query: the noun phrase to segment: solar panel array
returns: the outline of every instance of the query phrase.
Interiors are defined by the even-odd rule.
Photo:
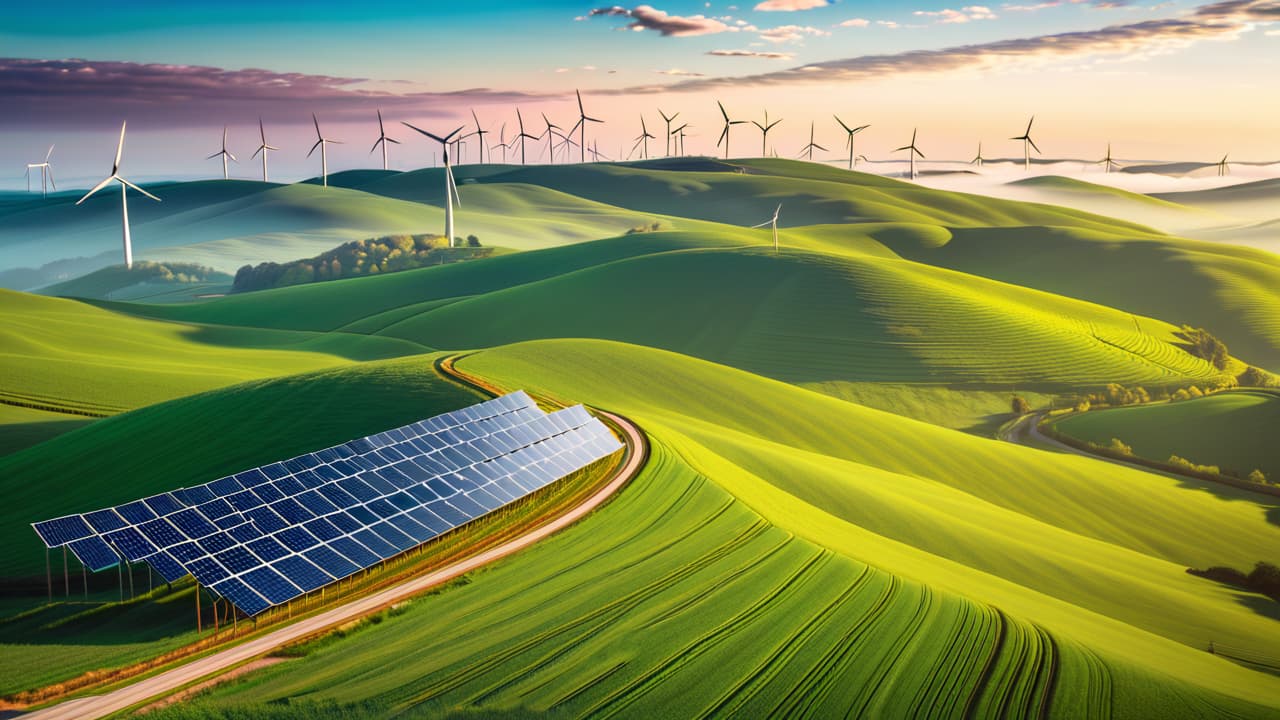
[[[250,616],[360,571],[504,506],[623,448],[619,440],[581,406],[545,414],[522,390],[477,405],[188,488],[162,493],[123,505],[32,524],[47,547],[67,547],[87,568],[97,571],[116,566],[122,557],[131,562],[145,562],[170,583],[189,574]]]

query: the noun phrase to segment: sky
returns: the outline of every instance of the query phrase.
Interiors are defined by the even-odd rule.
[[[219,150],[223,125],[228,126],[233,176],[261,176],[253,155],[261,116],[271,145],[273,179],[294,180],[319,174],[319,158],[305,156],[316,137],[310,114],[316,113],[327,136],[344,142],[329,147],[329,171],[378,165],[376,109],[386,117],[393,169],[431,165],[433,145],[400,122],[446,133],[478,116],[493,145],[503,124],[513,137],[518,106],[532,135],[543,132],[542,112],[565,129],[578,120],[574,89],[581,90],[587,113],[606,122],[588,127],[588,141],[611,159],[628,154],[643,125],[652,135],[650,154],[664,153],[662,110],[685,124],[688,153],[719,154],[720,100],[734,120],[783,119],[769,137],[771,153],[794,157],[809,140],[811,122],[821,160],[843,157],[846,137],[833,117],[870,128],[856,137],[856,151],[874,160],[885,160],[919,128],[918,145],[929,159],[970,159],[982,141],[984,157],[1021,156],[1020,134],[1034,114],[1034,140],[1048,158],[1101,158],[1109,141],[1120,160],[1214,161],[1228,152],[1235,161],[1280,161],[1280,94],[1273,91],[1280,66],[1280,0],[1185,1],[1029,0],[983,5],[962,2],[853,0],[760,0],[732,3],[677,0],[621,6],[581,2],[283,2],[232,0],[207,5],[160,2],[70,2],[51,7],[37,3],[9,4],[0,18],[0,188],[24,188],[23,170],[55,143],[54,172],[62,187],[84,186],[108,174],[121,121],[130,123],[122,173],[136,181],[221,175],[221,164],[205,157]],[[748,123],[731,127],[730,146],[734,156],[761,155],[761,132]],[[530,143],[530,161],[545,159],[545,143]],[[473,139],[465,161],[478,160]]]

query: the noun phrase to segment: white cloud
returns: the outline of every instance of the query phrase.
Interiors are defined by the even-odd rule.
[[[949,8],[938,11],[914,11],[914,16],[937,18],[937,22],[948,24],[966,23],[971,21],[996,19],[996,15],[988,7],[975,5],[973,6],[966,6],[957,11]]]
[[[754,9],[758,11],[782,11],[786,12],[813,9],[830,5],[829,0],[764,0],[756,5]]]
[[[760,31],[760,38],[775,43],[796,42],[807,36],[829,36],[829,32],[815,27],[794,25],[786,25]]]
[[[839,23],[839,27],[866,27],[871,24],[869,20],[862,18],[852,18]]]

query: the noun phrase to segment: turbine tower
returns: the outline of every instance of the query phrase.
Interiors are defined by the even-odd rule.
[[[484,153],[487,148],[484,140],[484,136],[493,133],[482,128],[474,109],[472,109],[471,113],[477,129],[463,137],[470,137],[474,136],[478,138],[479,152],[479,163],[484,165]]]
[[[455,198],[459,207],[461,204],[460,199],[451,169],[449,153],[450,141],[463,130],[465,126],[459,127],[450,133],[442,137],[416,127],[406,122],[402,124],[440,143],[442,148],[446,189],[445,198],[445,235],[450,248],[454,246],[454,222],[453,205]]]
[[[1118,166],[1112,158],[1111,143],[1108,143],[1105,157],[1097,163],[1104,165],[1104,172],[1108,174],[1112,172],[1112,168]]]
[[[382,149],[382,162],[384,171],[389,170],[388,159],[388,152],[387,143],[399,144],[398,141],[386,135],[383,119],[379,108],[377,114],[379,126],[379,136],[371,148],[370,155],[381,145]]]
[[[263,182],[268,182],[268,172],[267,155],[269,151],[276,151],[280,149],[266,143],[265,136],[265,132],[261,117],[259,121],[260,129],[260,136],[261,142],[251,159],[258,157],[259,152],[262,156]]]
[[[580,91],[576,90],[575,91],[579,108],[579,118],[574,127],[570,129],[569,133],[570,137],[576,129],[580,134],[580,141],[577,143],[580,149],[580,162],[585,162],[585,157],[587,145],[585,138],[585,128],[587,122],[594,122],[603,124],[603,120],[588,116],[585,113]]]
[[[666,134],[665,155],[670,158],[671,154],[671,138],[673,133],[671,125],[674,120],[681,114],[677,112],[668,117],[659,107],[658,112],[666,124]]]
[[[725,158],[729,159],[729,149],[730,129],[732,125],[741,124],[746,124],[748,121],[732,120],[729,116],[722,103],[717,100],[717,103],[724,119],[724,126],[720,137],[716,145],[719,146],[723,143],[725,150]]]
[[[982,145],[981,140],[978,145],[977,154],[974,159],[970,161],[970,164],[976,165],[977,167],[982,168],[985,160],[982,154]]]
[[[328,144],[342,144],[342,142],[325,138],[322,134],[315,114],[313,112],[313,122],[315,126],[317,141],[312,147],[307,155],[308,159],[318,147],[321,151],[322,169],[322,182],[323,186],[327,187],[327,154],[326,149]]]
[[[1229,175],[1230,171],[1228,160],[1229,154],[1227,154],[1216,164],[1217,168],[1217,177],[1224,177]]]
[[[755,121],[751,121],[762,133],[762,152],[761,157],[768,157],[767,142],[767,133],[783,120],[780,118],[770,123],[768,117],[767,109],[765,109],[764,124]]]
[[[916,146],[917,129],[913,129],[913,136],[910,144],[896,149],[894,152],[905,151],[909,151],[909,178],[912,180],[916,179],[916,166],[915,159],[917,155],[924,160],[924,155]]]
[[[131,268],[133,263],[130,228],[127,206],[127,189],[132,188],[142,194],[158,202],[159,198],[133,184],[119,174],[119,168],[121,163],[126,124],[122,123],[121,133],[115,157],[110,175],[91,189],[75,205],[79,205],[100,190],[106,187],[114,181],[120,184],[121,192],[123,239],[123,248],[126,267]]]
[[[810,142],[802,149],[801,154],[806,155],[806,160],[812,162],[812,152],[815,148],[824,151],[824,152],[828,150],[824,147],[815,143],[814,138],[814,124],[811,120]]]
[[[1024,170],[1029,171],[1030,167],[1030,157],[1031,151],[1034,147],[1036,154],[1041,152],[1030,136],[1031,129],[1035,118],[1032,116],[1023,135],[1011,138],[1013,140],[1022,141],[1024,146]]]
[[[51,145],[47,152],[45,160],[40,163],[30,163],[26,165],[27,189],[30,193],[30,176],[33,169],[39,168],[41,175],[42,198],[47,196],[47,188],[51,184],[56,192],[50,160],[55,145]]]
[[[752,229],[760,228],[768,225],[772,225],[773,241],[775,253],[779,253],[779,244],[777,223],[781,207],[779,203],[771,219],[752,227]]]
[[[516,140],[520,141],[521,157],[521,165],[526,164],[526,139],[530,139],[536,141],[541,138],[526,133],[521,114],[518,108],[516,110],[519,129],[519,133],[513,140],[513,145]]]
[[[627,157],[634,153],[637,147],[642,147],[642,159],[648,159],[647,142],[648,139],[656,139],[656,136],[651,135],[647,130],[643,115],[641,115],[642,133],[635,139],[635,143]]]
[[[849,152],[848,169],[853,170],[856,166],[858,156],[855,155],[853,139],[855,135],[868,128],[869,124],[851,128],[846,124],[837,116],[833,115],[837,122],[847,134],[846,143]]]
[[[227,128],[225,125],[222,140],[221,150],[209,156],[205,159],[212,159],[221,157],[224,176],[224,180],[229,179],[228,170],[228,157],[233,161],[238,162],[234,156],[227,149]]]

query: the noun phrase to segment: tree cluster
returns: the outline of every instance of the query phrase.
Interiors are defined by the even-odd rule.
[[[1202,328],[1192,328],[1188,326],[1183,326],[1182,330],[1175,334],[1184,341],[1184,347],[1189,354],[1207,361],[1219,370],[1225,370],[1229,363],[1230,357],[1227,345]]]
[[[1253,591],[1267,596],[1280,602],[1280,568],[1274,564],[1260,561],[1256,563],[1254,568],[1247,574],[1234,568],[1223,566],[1211,567],[1205,570],[1191,569],[1187,573]]]
[[[481,247],[480,241],[474,234],[467,237],[464,247],[451,247],[442,235],[393,235],[383,237],[349,242],[312,258],[283,263],[266,262],[256,266],[246,265],[240,268],[235,275],[232,292],[244,292],[338,279],[388,273],[485,257],[492,255],[492,249]],[[459,246],[464,242],[457,238]]]

